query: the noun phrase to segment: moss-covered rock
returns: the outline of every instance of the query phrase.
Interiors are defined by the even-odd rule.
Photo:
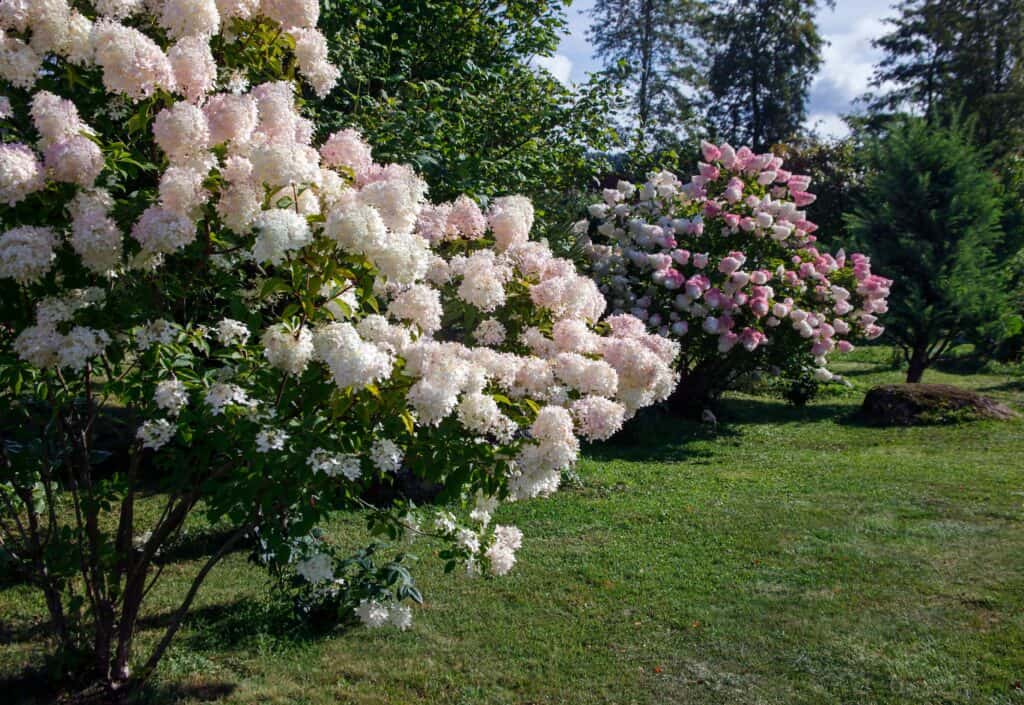
[[[951,423],[979,419],[997,419],[1004,420],[1017,417],[1017,413],[1006,406],[972,391],[950,385],[936,384],[894,384],[874,387],[866,395],[861,410],[862,418],[869,424],[883,426],[903,426],[934,423]]]

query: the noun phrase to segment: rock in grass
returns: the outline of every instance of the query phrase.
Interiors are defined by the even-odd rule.
[[[861,410],[861,416],[868,424],[882,426],[905,426],[922,424],[949,423],[979,419],[995,419],[1004,420],[1015,418],[1019,415],[1006,406],[970,390],[943,384],[894,384],[874,387],[866,395]]]

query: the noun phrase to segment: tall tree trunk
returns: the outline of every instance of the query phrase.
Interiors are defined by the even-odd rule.
[[[643,18],[643,23],[641,39],[641,68],[640,87],[638,93],[638,148],[644,149],[651,110],[651,82],[653,69],[654,15],[653,0],[644,0],[641,11]]]

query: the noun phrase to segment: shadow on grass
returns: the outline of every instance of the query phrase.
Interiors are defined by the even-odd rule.
[[[16,675],[0,679],[0,692],[5,694],[4,702],[13,705],[50,705],[54,703],[72,701],[79,692],[76,688],[53,677],[44,667],[28,667]],[[238,688],[235,684],[224,681],[210,681],[201,683],[163,683],[146,685],[126,702],[136,705],[170,705],[186,700],[209,702],[220,700],[231,695]]]
[[[0,621],[0,645],[18,643],[25,643],[44,639],[50,632],[51,624],[48,620],[43,622],[36,622],[20,624],[12,624],[5,621]]]
[[[317,631],[309,627],[284,600],[271,597],[263,600],[247,599],[202,607],[192,611],[173,647],[160,664],[160,681],[148,684],[128,702],[160,705],[192,700],[204,702],[219,700],[231,695],[237,686],[230,681],[204,673],[202,668],[192,668],[197,663],[204,664],[208,655],[257,649],[261,652],[281,652],[317,642],[341,629]],[[42,665],[27,665],[19,672],[0,679],[0,692],[6,695],[0,702],[21,705],[38,705],[56,703],[79,692],[72,683],[57,679]],[[43,639],[47,624],[40,624],[27,628],[0,625],[0,644]],[[139,630],[164,630],[173,613],[169,612],[146,616],[139,620]],[[190,665],[185,673],[177,672],[182,661]]]
[[[0,679],[0,692],[5,694],[4,702],[8,702],[12,705],[32,705],[57,702],[64,691],[63,687],[53,679],[51,675],[44,667],[27,667],[17,674],[6,677]]]
[[[860,399],[854,398],[810,404],[803,407],[797,407],[781,401],[763,398],[746,397],[742,399],[728,399],[723,402],[719,421],[727,427],[734,427],[799,423],[816,423],[829,420],[844,426],[865,426],[859,415]]]
[[[154,564],[161,565],[182,562],[195,561],[207,558],[214,553],[229,540],[236,529],[229,527],[221,529],[212,529],[187,533],[182,535],[169,546],[161,551],[154,559]],[[253,540],[248,539],[238,541],[228,553],[233,553],[251,549]]]
[[[169,705],[187,700],[201,702],[211,702],[221,700],[233,694],[237,687],[236,684],[224,681],[211,681],[200,683],[171,683],[146,686],[136,695],[128,701],[132,705]]]
[[[274,595],[261,599],[244,598],[233,602],[205,606],[191,611],[177,646],[198,653],[214,653],[243,650],[256,647],[262,650],[287,649],[306,642],[315,642],[344,628],[317,630],[297,615],[291,603]],[[171,618],[172,612],[168,612],[148,616],[139,621],[142,629],[163,629]]]
[[[901,371],[899,367],[888,364],[877,363],[869,366],[860,367],[855,369],[843,370],[841,373],[843,377],[852,378],[863,377],[897,372]]]
[[[1000,384],[989,385],[976,388],[976,391],[984,393],[985,392],[1024,392],[1024,379],[1012,379]]]
[[[612,440],[590,444],[586,447],[586,456],[599,461],[618,460],[672,462],[711,456],[708,450],[694,447],[695,444],[726,436],[737,435],[734,430],[708,423],[700,423],[675,417],[664,409],[656,407],[641,410]]]
[[[966,376],[978,374],[986,372],[988,366],[990,361],[983,356],[970,354],[971,355],[948,355],[939,359],[933,363],[932,368],[945,373]]]
[[[744,426],[771,425],[796,423],[811,424],[830,420],[842,426],[866,427],[859,414],[860,396],[796,407],[776,399],[744,396],[723,399],[718,409],[716,422],[701,423],[674,416],[662,407],[643,410],[633,419],[611,440],[586,446],[586,456],[598,461],[621,460],[644,462],[696,461],[712,457],[714,444],[724,440],[740,441]]]
[[[156,566],[201,560],[210,556],[226,543],[235,530],[229,528],[192,532],[182,535],[153,558],[153,562]],[[29,584],[28,578],[7,570],[0,570],[0,591]],[[237,542],[228,553],[250,550],[253,544],[250,539]],[[3,628],[0,624],[0,644],[3,640]]]

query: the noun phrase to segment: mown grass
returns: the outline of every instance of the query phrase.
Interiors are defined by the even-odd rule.
[[[503,507],[498,520],[519,525],[527,535],[514,574],[496,581],[443,575],[428,543],[418,547],[417,579],[428,599],[410,632],[355,630],[316,638],[295,628],[286,607],[270,600],[267,579],[238,552],[216,571],[201,595],[199,608],[164,663],[148,700],[155,702],[294,703],[598,704],[855,704],[1024,703],[1024,421],[876,430],[850,418],[870,384],[900,380],[884,350],[864,350],[843,364],[855,388],[796,410],[770,399],[735,395],[724,404],[717,429],[650,416],[613,444],[589,448],[579,469],[580,483],[547,500]],[[41,663],[39,600],[21,586],[0,587],[0,673],[14,702],[47,702],[47,690],[23,671]],[[1020,379],[989,371],[965,375],[933,371],[925,379],[973,387],[1022,408],[1024,392]],[[173,557],[145,636],[152,639],[162,611],[170,610],[203,552],[202,541]],[[330,527],[334,538],[354,545],[364,538],[358,516]],[[197,540],[209,528],[196,525]]]

